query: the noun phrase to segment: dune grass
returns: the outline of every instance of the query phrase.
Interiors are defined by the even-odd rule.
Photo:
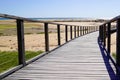
[[[116,59],[116,53],[112,53],[113,58]]]
[[[0,30],[11,29],[16,28],[16,23],[6,23],[4,24],[0,24]],[[36,27],[43,27],[41,25],[32,23],[25,23],[24,26],[25,28]]]
[[[14,22],[8,23],[2,22],[4,23],[0,24],[0,30],[7,29],[17,28],[16,27],[16,23],[15,22],[13,23]],[[38,23],[24,23],[24,27],[26,28],[33,27],[39,27],[37,28],[42,27],[42,25]]]
[[[16,25],[14,24],[0,24],[0,30],[9,29],[16,28]]]
[[[0,51],[0,73],[4,72],[4,71],[9,69],[13,67],[18,65],[18,52],[16,51]],[[30,60],[29,59],[34,57],[44,52],[42,51],[35,51],[37,52],[33,51],[26,51],[25,54],[26,52],[25,57],[26,55],[26,60]]]

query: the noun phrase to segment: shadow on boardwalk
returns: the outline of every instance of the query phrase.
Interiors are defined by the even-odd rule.
[[[115,72],[115,69],[114,71],[112,65],[111,67],[112,62],[110,60],[108,56],[108,54],[106,50],[102,45],[103,44],[99,41],[99,37],[98,39],[98,43],[101,53],[102,56],[107,70],[111,80],[120,80],[120,77],[117,76]],[[111,63],[111,64],[110,65],[110,63]]]

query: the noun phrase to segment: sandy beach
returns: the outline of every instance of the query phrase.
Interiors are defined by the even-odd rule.
[[[44,29],[43,25],[45,24],[42,23],[26,23],[25,26],[25,50],[30,51],[37,51],[41,50],[44,51],[45,47],[44,33]],[[1,35],[0,38],[1,42],[0,40],[0,51],[16,51],[18,50],[17,43],[17,37],[15,33],[16,33],[16,29],[15,28],[11,28],[9,29],[1,30],[1,32],[4,31],[2,32],[6,32],[7,35]],[[57,45],[57,32],[56,34],[57,30],[56,25],[53,25],[49,24],[49,41],[50,49],[52,49],[56,47]],[[57,22],[55,23],[66,24],[74,25],[85,26],[98,26],[103,23],[99,22]],[[64,26],[60,26],[61,30],[61,43],[63,44],[65,41],[65,29],[64,31],[65,27]],[[0,24],[0,25],[4,23],[5,25],[5,23],[1,21]],[[9,23],[11,24],[12,22],[8,22],[9,25]],[[14,24],[15,22],[13,20]],[[68,33],[69,35],[71,34],[69,33]],[[70,38],[71,37],[67,38],[70,39]],[[68,29],[69,31],[69,28]]]

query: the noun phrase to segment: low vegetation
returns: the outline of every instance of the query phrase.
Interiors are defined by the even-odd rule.
[[[16,25],[14,24],[0,24],[0,30],[7,29],[11,29],[16,27]]]
[[[116,59],[116,53],[112,53],[113,58]]]
[[[16,51],[0,51],[0,73],[13,67],[18,65],[18,52]],[[35,51],[37,52],[33,51],[26,51],[25,54],[26,52],[25,57],[26,55],[26,60],[28,60],[44,52],[42,51]]]

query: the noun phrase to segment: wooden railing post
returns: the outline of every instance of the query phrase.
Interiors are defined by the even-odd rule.
[[[102,43],[102,26],[99,26],[99,38]]]
[[[82,27],[80,25],[80,36],[82,36]]]
[[[90,32],[92,32],[92,27],[91,25]]]
[[[103,34],[103,38],[104,38],[103,40],[104,44],[103,42],[105,48],[106,46],[106,25],[103,26],[103,32],[104,30]]]
[[[76,38],[76,26],[74,26],[74,38]]]
[[[88,34],[89,32],[89,25],[88,27]]]
[[[80,31],[81,33],[80,29],[81,30],[79,25],[79,36],[81,36]]]
[[[45,51],[48,52],[49,50],[49,40],[48,27],[48,23],[44,23],[45,36]]]
[[[69,26],[65,25],[65,39],[67,43],[68,39],[68,28],[67,27]]]
[[[88,33],[87,29],[87,25],[86,28],[86,35]]]
[[[109,54],[111,50],[111,45],[110,47],[111,41],[111,32],[110,34],[111,27],[111,23],[108,23],[108,28],[107,33],[108,37],[107,42],[107,49]]]
[[[86,34],[88,34],[88,27],[86,25]]]
[[[22,64],[23,64],[24,67],[26,65],[25,56],[25,49],[24,36],[24,27],[23,20],[19,20],[18,18],[17,23],[17,31],[18,45],[18,55],[19,65]]]
[[[84,36],[85,34],[85,26],[83,27],[84,31]]]
[[[60,33],[60,25],[58,23],[57,28],[57,32],[58,42],[58,46],[62,45],[61,44]]]
[[[79,37],[79,26],[77,26],[77,37]]]
[[[82,28],[82,33],[84,36],[84,25]]]
[[[70,37],[72,41],[73,35],[72,26],[70,26]]]
[[[90,34],[91,32],[91,25],[90,27]]]
[[[87,26],[87,35],[89,32],[89,30]]]
[[[119,68],[120,66],[120,19],[118,19],[117,22],[117,33],[116,42],[117,40],[116,45],[116,63]],[[117,74],[120,75],[120,73],[117,69]]]
[[[101,39],[101,26],[99,26],[99,39]]]
[[[103,28],[104,26],[102,24],[101,29],[101,41],[103,44]]]
[[[84,31],[84,36],[85,34],[85,26],[83,27]]]
[[[93,33],[93,25],[91,28],[91,29]]]
[[[91,25],[89,30],[90,32],[91,34]]]

